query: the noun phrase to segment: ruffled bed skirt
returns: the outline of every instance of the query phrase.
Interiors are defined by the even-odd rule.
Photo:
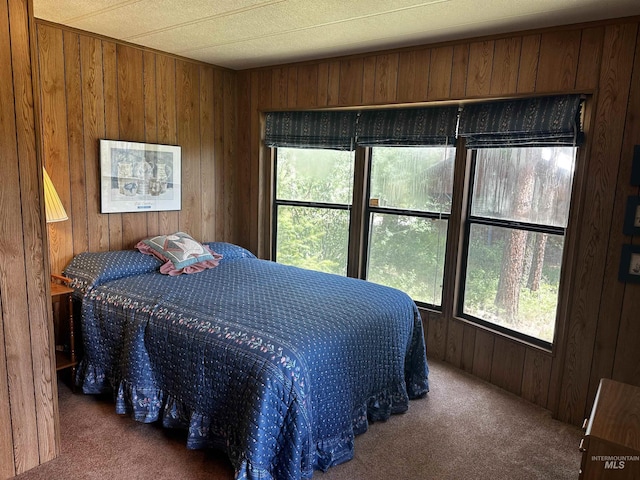
[[[134,385],[130,381],[110,379],[101,368],[90,365],[82,360],[77,371],[76,383],[85,394],[114,394],[116,414],[129,415],[138,422],[149,423],[161,421],[164,428],[175,428],[187,430],[188,434],[186,446],[190,449],[217,448],[226,452],[235,468],[237,480],[277,480],[269,470],[252,465],[242,449],[227,441],[232,424],[224,428],[214,423],[210,417],[199,413],[193,408],[160,389]],[[309,468],[303,467],[303,478],[310,479],[314,470],[326,471],[331,467],[345,462],[354,457],[354,437],[367,431],[369,421],[387,420],[391,415],[405,412],[409,406],[406,396],[397,389],[393,392],[383,392],[371,397],[355,412],[352,427],[344,431],[336,437],[316,441]],[[424,396],[428,390],[428,385],[409,384],[409,395],[412,399]]]

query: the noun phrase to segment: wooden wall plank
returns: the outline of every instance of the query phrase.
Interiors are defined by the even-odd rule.
[[[251,137],[257,133],[251,131],[251,113],[255,106],[251,106],[252,101],[250,87],[252,82],[250,77],[256,73],[246,72],[248,73],[241,72],[238,76],[237,90],[238,94],[238,101],[240,108],[238,108],[238,123],[246,127],[238,129],[237,135],[238,139],[238,149],[237,154],[240,161],[235,173],[238,183],[246,187],[235,192],[238,206],[236,214],[243,218],[250,218],[251,212],[248,195],[255,187],[251,182],[251,170],[254,166],[254,162],[251,158]],[[245,238],[250,239],[249,234],[249,222],[242,221],[237,224],[236,234],[240,236],[247,235]],[[245,242],[243,245],[253,252],[257,252],[257,238],[254,243],[252,239]],[[247,104],[250,108],[241,108]]]
[[[44,145],[44,164],[56,188],[61,187],[59,193],[67,212],[71,212],[69,201],[69,192],[68,155],[69,157],[66,111],[66,96],[64,71],[65,65],[63,36],[61,31],[41,25],[38,29],[39,65],[40,72],[42,121],[42,133]],[[69,232],[67,227],[68,221],[49,225],[49,250],[54,254],[51,259],[51,271],[60,273],[64,267],[64,260],[71,253],[69,248],[66,248]],[[66,176],[58,175],[59,168]]]
[[[376,60],[375,56],[366,56],[363,61],[363,73],[362,102],[366,105],[374,104],[375,92],[375,80]]]
[[[520,54],[517,88],[517,93],[532,93],[536,91],[536,82],[538,74],[539,57],[540,49],[541,35],[537,34],[523,36]]]
[[[4,338],[4,347],[9,400],[3,407],[9,409],[11,420],[13,464],[17,475],[39,464],[37,413],[34,392],[34,382],[29,325],[29,314],[23,228],[18,146],[18,131],[21,120],[16,117],[15,103],[24,102],[23,94],[18,85],[14,85],[12,57],[14,46],[12,42],[17,40],[11,31],[9,21],[8,3],[0,1],[0,65],[4,65],[0,72],[0,152],[2,156],[2,187],[0,191],[0,257],[2,261],[0,268],[0,285]],[[23,161],[36,161],[25,157]],[[24,72],[14,72],[20,76]]]
[[[219,193],[216,188],[216,177],[218,173],[214,155],[214,134],[215,129],[214,120],[214,73],[213,68],[200,66],[200,96],[199,100],[200,108],[200,137],[201,141],[200,164],[201,172],[199,189],[201,193],[200,197],[202,216],[202,241],[214,241],[216,237],[216,225],[215,218],[220,206],[218,201]]]
[[[428,317],[427,338],[427,354],[429,359],[445,360],[446,350],[447,323],[441,314],[430,312],[423,310],[423,313]]]
[[[567,341],[558,408],[560,419],[572,423],[581,423],[586,411],[590,369],[593,356],[596,327],[598,322],[608,246],[608,235],[611,229],[612,213],[621,148],[637,31],[637,24],[608,25],[605,33],[602,64],[596,110],[596,116],[591,134],[593,138],[585,190],[586,194],[585,203],[589,208],[582,222],[582,228],[579,233],[581,240],[576,256],[577,260],[575,286],[573,291],[572,306],[568,319]],[[606,322],[612,312],[603,312],[599,315]]]
[[[297,94],[298,80],[298,68],[293,66],[287,69],[287,81],[288,85],[287,90],[287,108],[295,109],[297,105],[297,100],[298,92]],[[255,88],[258,88],[257,84]]]
[[[128,46],[118,44],[116,48],[117,58],[118,96],[119,139],[137,142],[144,142],[145,134],[144,110],[143,57],[141,50]],[[123,248],[133,248],[137,242],[147,237],[147,212],[122,213],[122,242]]]
[[[233,72],[223,71],[223,102],[225,115],[224,130],[224,160],[225,184],[222,214],[226,223],[224,229],[226,241],[235,242],[235,204],[236,180],[235,173],[236,143],[237,125],[236,112],[237,98],[238,100],[236,74]]]
[[[548,397],[552,358],[549,353],[531,348],[526,348],[523,372],[522,377],[522,397],[531,402],[546,408]]]
[[[236,214],[243,218],[250,218],[251,212],[248,195],[255,187],[251,182],[251,170],[254,166],[254,162],[251,158],[251,143],[250,139],[255,132],[251,132],[251,112],[255,107],[246,109],[244,108],[238,108],[238,123],[246,127],[238,129],[238,158],[243,160],[235,171],[238,183],[249,187],[240,189],[236,192],[238,207]],[[250,89],[252,73],[239,73],[237,87],[239,106],[247,105],[251,106],[252,99]],[[237,223],[237,235],[249,234],[250,223],[242,221]],[[255,242],[245,242],[244,246],[253,252],[257,252],[257,241]]]
[[[398,62],[398,53],[391,54],[379,55],[376,58],[375,89],[374,92],[374,103],[392,103],[396,101]]]
[[[362,103],[362,80],[364,63],[362,58],[344,60],[340,62],[340,70],[339,93],[338,103],[341,105],[358,105]]]
[[[495,339],[490,381],[494,384],[517,395],[521,395],[521,388],[523,375],[525,352],[526,348],[522,344],[500,337],[496,337]]]
[[[521,37],[510,37],[512,38],[500,39],[495,41],[493,69],[491,76],[490,94],[495,95],[507,95],[516,93],[517,87],[521,48]]]
[[[475,338],[477,330],[475,326],[465,324],[463,330],[461,358],[460,368],[470,373],[473,371],[473,362],[475,351]]]
[[[158,134],[156,135],[159,143],[174,145],[178,144],[177,131],[176,88],[176,80],[175,59],[167,56],[159,55],[156,59],[157,123]],[[159,213],[159,227],[160,231],[166,234],[178,231],[179,227],[179,212],[175,211],[164,211]]]
[[[269,179],[273,169],[270,149],[266,148],[261,141],[256,150],[258,191],[259,198],[258,206],[259,238],[258,252],[262,258],[271,259],[272,219],[272,209],[271,200],[273,196],[271,183]],[[255,123],[260,132],[262,138],[265,116],[261,113],[269,109],[269,96],[261,84],[263,78],[269,78],[261,71],[255,79],[258,83],[258,88],[256,92],[257,112]],[[310,82],[316,87],[308,92],[313,98],[302,96],[298,90],[298,105],[304,105],[303,101],[308,98],[311,103],[317,100],[317,71],[310,69],[298,68],[298,79],[301,75],[310,76]]]
[[[318,64],[318,79],[317,106],[326,106],[328,102],[328,96],[329,74],[329,66],[328,62],[322,62]]]
[[[464,326],[462,322],[454,319],[449,319],[448,323],[445,360],[458,368],[461,368],[463,347]]]
[[[69,32],[63,32],[65,69],[64,73],[67,104],[67,125],[69,157],[66,172],[61,164],[56,165],[56,174],[60,175],[62,182],[55,184],[58,192],[64,205],[69,205],[70,209],[67,213],[70,220],[60,223],[56,228],[64,227],[65,231],[59,230],[67,241],[65,246],[62,263],[56,273],[60,273],[74,255],[88,250],[87,204],[84,183],[85,162],[82,93],[82,86],[79,35]]]
[[[327,92],[326,103],[327,101],[327,106],[337,106],[339,103],[340,79],[340,61],[331,61],[328,65]]]
[[[479,329],[476,333],[474,348],[474,356],[472,370],[473,374],[487,381],[491,380],[491,369],[493,362],[495,335],[484,330]]]
[[[272,78],[271,82],[272,86],[272,98],[271,103],[273,108],[280,109],[287,107],[288,93],[288,80],[287,69],[281,68],[275,68],[272,72]]]
[[[37,437],[30,442],[38,451],[38,463],[44,463],[58,455],[60,440],[57,401],[57,386],[54,380],[54,355],[49,298],[47,294],[48,270],[43,253],[45,249],[42,189],[42,172],[37,150],[36,117],[33,106],[39,104],[33,90],[38,83],[33,77],[36,73],[37,59],[31,57],[37,53],[34,47],[35,33],[30,28],[32,17],[22,1],[9,2],[9,19],[11,27],[11,69],[13,73],[17,148],[24,256],[28,305],[28,328],[30,335],[30,349],[23,352],[23,364],[31,362],[33,382],[30,386],[35,404]]]
[[[298,68],[298,74],[297,97],[296,104],[300,105],[311,104],[317,101],[317,66],[312,64],[311,68],[305,68],[302,66]],[[271,110],[271,73],[267,70],[260,70],[257,77],[254,79],[258,84],[259,105],[258,106],[259,110],[265,112]],[[314,88],[301,84],[308,81]],[[234,75],[237,77],[237,73]]]
[[[431,59],[429,77],[429,83],[427,96],[428,100],[436,100],[447,99],[450,95],[451,79],[453,56],[453,46],[446,46],[431,49]]]
[[[487,96],[490,92],[494,50],[495,41],[482,41],[480,42],[474,42],[469,45],[469,62],[466,89],[466,96],[470,97]]]
[[[465,97],[466,87],[468,74],[469,62],[469,44],[454,45],[452,72],[450,97],[460,99]]]
[[[260,144],[250,143],[250,168],[247,173],[249,177],[249,183],[251,187],[247,193],[249,203],[257,205],[257,209],[253,209],[249,211],[248,224],[249,233],[258,240],[262,238],[262,231],[263,225],[259,219],[264,217],[265,202],[267,201],[261,193],[265,181],[261,179],[260,156]],[[246,125],[250,125],[249,132],[260,132],[260,126],[259,122],[260,114],[257,109],[250,109],[250,116]],[[250,83],[249,97],[252,105],[259,105],[259,89],[256,81]],[[263,242],[260,242],[254,247],[256,255],[263,256],[264,245],[259,245]],[[257,76],[254,72],[251,76]],[[246,198],[241,201],[247,201]]]
[[[157,114],[156,66],[156,59],[157,55],[148,51],[143,51],[143,90],[144,112],[144,132],[145,142],[150,143],[158,143]],[[159,212],[146,212],[147,224],[147,231],[146,235],[150,237],[165,233],[160,230],[159,223]]]
[[[580,30],[568,30],[557,32],[544,33],[541,38],[539,67],[536,85],[536,92],[554,92],[570,90],[575,84],[579,55],[581,34]]]
[[[397,89],[397,102],[415,102],[424,101],[427,97],[430,63],[430,49],[419,49],[399,53],[398,62]]]
[[[101,213],[99,140],[105,137],[105,102],[103,86],[102,42],[98,39],[84,35],[80,35],[80,42],[82,85],[83,126],[84,148],[84,171],[75,170],[76,176],[72,178],[72,184],[82,185],[84,192],[79,189],[77,194],[84,194],[87,235],[87,251],[105,251],[109,249],[109,217]],[[74,206],[73,221],[75,225],[78,206],[81,202],[74,197]]]
[[[600,378],[611,378],[627,383],[638,385],[640,381],[639,355],[640,323],[638,317],[640,302],[640,285],[628,283],[621,288],[619,282],[606,282],[603,289],[601,310],[596,337],[596,345],[589,385],[588,399],[594,398]],[[640,119],[637,114],[640,110],[640,54],[640,28],[637,35],[636,50],[630,88],[620,165],[618,173],[616,193],[609,239],[609,245],[638,244],[638,236],[630,237],[623,235],[623,222],[628,196],[640,196],[640,187],[630,185],[632,162],[635,146],[640,144]],[[621,248],[609,249],[605,274],[607,278],[615,278],[620,264]]]
[[[602,53],[604,33],[604,27],[585,28],[582,32],[578,65],[575,88],[579,90],[589,91],[597,88],[602,57]]]
[[[614,355],[614,361],[611,378],[622,382],[637,385],[640,377],[640,350],[638,347],[638,340],[640,337],[640,327],[638,324],[638,313],[640,306],[640,297],[639,286],[636,284],[627,284],[624,296],[620,321],[620,327],[618,333],[618,340]],[[636,240],[633,244],[637,245],[640,243]]]
[[[139,49],[117,43],[116,49],[117,59],[117,72],[118,88],[117,92],[120,139],[138,142],[144,142],[144,107],[143,62],[143,52]]]
[[[105,133],[106,139],[116,140],[120,138],[118,88],[117,53],[116,48],[116,44],[112,42],[102,41],[103,55],[103,82],[105,122]],[[118,250],[123,248],[123,240],[122,233],[123,229],[122,214],[108,214],[109,250]]]
[[[199,98],[199,66],[178,59],[176,63],[176,102],[178,143],[181,147],[182,157],[182,208],[179,214],[179,231],[187,232],[197,240],[202,240],[202,211],[199,199],[199,191],[201,170],[200,151],[200,121],[198,104]]]
[[[15,465],[13,453],[14,450],[10,408],[2,408],[0,411],[0,478],[7,478],[15,476]],[[4,334],[4,323],[2,301],[3,294],[1,284],[0,287],[0,405],[10,406],[9,389],[5,348],[6,338]],[[0,49],[6,45],[0,39]]]
[[[303,65],[298,68],[297,104],[306,106],[309,108],[313,108],[318,106],[318,65]],[[261,78],[260,85],[264,84],[264,78]],[[262,105],[263,109],[267,107],[267,105]]]
[[[216,175],[215,176],[215,189],[217,192],[217,197],[218,207],[215,213],[215,227],[214,225],[215,236],[210,240],[217,241],[231,241],[235,235],[231,236],[225,229],[225,215],[223,210],[225,203],[225,167],[224,158],[225,146],[224,127],[225,119],[223,85],[223,73],[219,70],[214,70],[213,77],[213,102],[214,116],[213,123],[214,127],[213,134],[213,160],[215,164]],[[269,87],[268,91],[270,96],[271,92]]]

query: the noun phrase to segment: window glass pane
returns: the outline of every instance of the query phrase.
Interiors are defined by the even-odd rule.
[[[280,263],[331,273],[346,275],[349,228],[349,211],[320,208],[285,206],[280,205],[277,210],[277,224],[276,259]]]
[[[576,148],[570,147],[541,147],[532,148],[478,149],[477,154],[472,206],[472,215],[477,216],[561,227],[566,227],[568,218]]]
[[[372,151],[371,182],[371,199],[378,199],[378,206],[411,210],[450,213],[453,182],[453,175],[455,155],[455,149],[451,147],[374,147]]]
[[[276,194],[278,199],[283,200],[351,204],[354,166],[354,152],[314,149],[277,148],[277,163]]]
[[[404,291],[417,301],[439,306],[441,304],[445,249],[446,245],[447,220],[434,220],[402,215],[394,215],[374,213],[371,221],[367,280],[396,288]]]
[[[560,236],[499,227],[472,224],[470,230],[469,249],[463,311],[464,313],[551,343],[553,339],[564,238]]]

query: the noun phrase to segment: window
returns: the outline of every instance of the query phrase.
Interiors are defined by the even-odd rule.
[[[275,174],[274,231],[275,238],[273,258],[282,263],[325,272],[346,275],[347,270],[350,214],[354,173],[354,152],[318,149],[278,148],[276,152]]]
[[[472,171],[465,239],[464,289],[460,299],[462,316],[518,334],[527,340],[549,346],[553,340],[565,231],[568,220],[576,149],[571,147],[478,149],[471,152]]]
[[[441,306],[447,231],[451,210],[455,148],[443,146],[439,147],[374,147],[370,149],[371,153],[369,200],[369,223],[367,269],[366,278],[371,281],[403,290],[417,302],[436,307]]]
[[[577,94],[484,102],[471,102],[466,105],[351,111],[270,112],[266,118],[265,145],[275,148],[272,259],[292,265],[361,278],[405,291],[421,306],[442,311],[444,318],[458,317],[547,349],[552,345],[555,333],[575,164],[582,133],[580,117],[583,99]]]

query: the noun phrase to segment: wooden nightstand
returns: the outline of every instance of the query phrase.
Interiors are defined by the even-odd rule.
[[[56,357],[56,370],[61,371],[70,369],[70,384],[73,390],[77,362],[75,343],[75,331],[73,313],[73,304],[72,295],[74,290],[68,286],[70,279],[57,275],[52,274],[51,287],[51,291],[53,314]]]

